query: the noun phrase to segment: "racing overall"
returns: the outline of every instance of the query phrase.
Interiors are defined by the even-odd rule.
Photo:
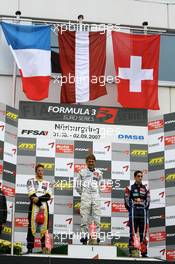
[[[150,203],[150,195],[149,191],[146,187],[146,186],[142,184],[138,185],[135,182],[134,184],[130,186],[125,188],[124,198],[125,206],[129,213],[129,222],[130,232],[129,247],[129,251],[130,255],[132,253],[132,249],[134,249],[133,242],[134,231],[136,234],[138,230],[139,228],[140,243],[141,249],[140,249],[142,256],[146,256],[147,254],[147,242],[146,238],[148,223],[148,210]],[[137,201],[138,197],[139,199],[139,204]]]

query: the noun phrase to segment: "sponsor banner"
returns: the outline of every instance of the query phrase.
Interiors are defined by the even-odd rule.
[[[143,144],[147,144],[148,138],[147,132],[147,128],[139,126],[138,127],[132,126],[112,126],[110,127],[106,125],[102,125],[90,124],[73,123],[59,122],[55,123],[51,121],[40,121],[40,127],[43,129],[38,129],[38,121],[33,119],[29,126],[28,120],[20,119],[19,124],[18,136],[22,137],[33,138],[33,137],[40,138],[59,139],[88,141],[102,141],[106,140],[110,142],[122,143]]]
[[[175,149],[167,149],[169,150],[165,150],[165,169],[175,168]]]
[[[131,144],[130,147],[130,161],[133,162],[148,162],[148,146],[146,145],[137,145]]]
[[[118,217],[117,219],[114,217],[112,217],[111,220],[111,229],[113,236],[116,236],[129,237],[129,232],[128,221],[128,217]]]
[[[29,206],[30,202],[29,198],[27,194],[16,194],[15,199],[15,212],[20,213],[28,213]]]
[[[111,161],[107,161],[103,160],[105,161],[101,160],[97,160],[96,163],[96,168],[100,170],[103,174],[103,178],[106,179],[111,179]]]
[[[16,165],[12,164],[13,163],[9,163],[5,161],[4,160],[3,167],[3,180],[11,183],[15,184],[16,180]]]
[[[2,141],[0,141],[0,160],[3,160],[4,152],[4,142]]]
[[[18,151],[18,155],[23,156],[36,156],[36,139],[32,138],[24,138],[18,137],[18,142],[17,147]]]
[[[174,261],[175,259],[175,250],[173,249],[167,249],[166,252],[166,259],[169,261]]]
[[[171,145],[174,149],[175,141],[175,135],[170,135],[172,136],[165,136],[164,140],[165,142],[165,149],[169,148]]]
[[[112,160],[115,161],[128,161],[129,163],[130,159],[130,145],[128,144],[116,143],[112,143]]]
[[[101,201],[101,216],[104,217],[111,217],[111,205],[112,207],[111,199],[103,198],[102,197],[100,203]]]
[[[128,180],[112,180],[112,198],[123,198],[124,192],[125,187],[129,185],[130,183],[130,181]]]
[[[89,155],[88,154],[92,153],[92,147],[93,149],[92,144],[93,146],[92,142],[85,142],[79,141],[75,141],[74,146],[74,158],[77,159],[87,159],[85,158]]]
[[[170,114],[165,114],[164,117],[164,130],[165,132],[172,131],[174,130],[175,124],[175,113],[168,113]]]
[[[18,155],[17,159],[17,163],[18,165],[16,169],[17,169],[16,173],[20,175],[32,175],[32,178],[34,174],[35,176],[35,169],[36,161],[36,157],[34,156],[20,156]]]
[[[147,126],[147,111],[140,109],[128,109],[112,107],[104,107],[98,106],[74,105],[51,103],[44,103],[32,102],[20,101],[19,110],[20,108],[19,115],[20,118],[42,120],[51,120],[60,121],[89,123],[116,124],[128,125],[129,124],[136,126]]]
[[[161,245],[161,246],[152,247],[148,247],[148,256],[152,258],[156,258],[164,260],[166,259],[166,247],[165,245]]]
[[[54,225],[53,230],[54,234],[57,234],[63,232],[67,233],[72,232],[73,226],[73,219],[72,215],[60,215],[54,214]]]
[[[73,197],[69,196],[59,196],[55,195],[54,198],[54,214],[66,215],[70,215],[73,214]]]
[[[24,232],[18,231],[20,230],[15,230],[14,235],[14,242],[19,242],[19,241],[24,245],[26,245],[26,231]]]
[[[171,226],[166,226],[166,246],[168,247],[170,245],[175,246],[175,225]]]
[[[115,202],[113,199],[112,204],[112,215],[115,216],[113,215],[117,216],[116,215],[115,213],[119,213],[117,214],[122,213],[128,213],[128,210],[125,208],[124,201],[115,199]]]
[[[116,161],[112,161],[112,179],[127,180],[131,179],[130,178],[130,162]]]
[[[95,156],[97,160],[109,160],[107,161],[111,160],[111,143],[109,142],[100,143],[98,142],[99,143],[94,142],[93,145],[93,153]]]
[[[5,133],[5,142],[6,140],[9,144],[10,143],[14,145],[17,145],[17,140],[18,128],[15,126],[11,126],[13,125],[6,124]]]
[[[61,245],[71,245],[72,243],[72,233],[65,234],[67,233],[63,232],[61,233],[54,233],[53,236],[53,247],[57,247]]]
[[[14,164],[16,164],[17,158],[17,148],[16,146],[6,142],[4,142],[4,161]]]
[[[74,172],[77,173],[78,173],[83,169],[87,168],[87,165],[84,163],[77,163],[75,164],[74,162]],[[77,162],[76,160],[75,162]]]
[[[15,188],[13,187],[11,187],[7,185],[3,182],[2,189],[3,192],[5,196],[12,197],[16,196],[15,195]]]
[[[149,210],[149,220],[150,218],[149,225],[150,223],[150,228],[154,227],[158,227],[165,226],[165,207],[160,207],[162,208],[154,208]]]
[[[15,220],[15,228],[27,228],[28,226],[28,218],[20,217],[16,217]]]
[[[6,105],[5,105],[1,103],[0,104],[0,121],[4,122],[5,122],[6,110]],[[2,122],[0,122],[0,123],[1,123]]]
[[[18,110],[9,106],[6,106],[6,118],[5,122],[10,125],[17,127],[18,125]]]
[[[74,141],[68,141],[64,140],[64,144],[63,141],[56,140],[56,150],[55,148],[56,153],[56,157],[57,157],[73,158],[74,156]]]
[[[101,217],[100,230],[100,232],[103,232],[107,234],[107,233],[111,233],[111,217]]]
[[[164,151],[164,133],[161,133],[157,134],[149,135],[148,146],[149,153],[152,153]]]
[[[139,144],[147,144],[148,142],[148,134],[147,129],[146,127],[142,127],[124,126],[117,126],[116,129],[116,137],[114,141],[114,142],[121,143]]]
[[[80,217],[80,210],[81,202],[81,198],[79,197],[74,197],[73,200],[73,214],[75,215],[79,215]],[[74,222],[73,222],[74,224],[76,223]]]
[[[166,206],[165,210],[166,214],[166,226],[173,226],[175,222],[175,205],[173,206]]]
[[[47,177],[47,175],[50,176],[54,175],[55,167],[55,160],[54,158],[44,157],[36,157],[36,161],[37,165],[39,163],[43,165],[44,167],[44,173]]]
[[[166,232],[164,231],[161,232],[149,233],[149,241],[150,243],[157,242],[163,242],[161,241],[165,242],[166,238]]]
[[[55,140],[51,140],[46,138],[37,138],[37,145],[36,152],[36,156],[45,157],[55,157]]]
[[[164,168],[164,152],[157,152],[155,153],[150,153],[148,156],[148,165],[149,171],[159,170],[163,170]]]
[[[56,158],[55,161],[55,176],[69,177],[73,177],[74,175],[74,159],[60,158]]]
[[[59,197],[59,195],[68,196],[72,196],[73,194],[74,179],[69,177],[70,178],[66,177],[55,177],[54,190],[54,195],[58,195]]]
[[[149,133],[151,133],[156,130],[156,132],[157,133],[158,133],[157,130],[158,130],[162,129],[163,131],[164,125],[164,120],[162,119],[156,119],[158,120],[153,120],[148,122],[148,129]]]
[[[148,162],[140,162],[139,164],[139,168],[138,167],[138,163],[136,162],[131,162],[130,165],[130,180],[134,180],[134,172],[139,169],[139,171],[140,169],[143,173],[143,180],[148,181]]]
[[[27,194],[27,181],[30,179],[35,177],[33,176],[32,178],[32,175],[25,175],[17,174],[16,179],[16,193],[19,194]]]
[[[5,123],[1,121],[0,122],[0,141],[4,141],[5,135]]]
[[[165,171],[163,170],[159,170],[161,171],[149,171],[149,186],[150,190],[165,188]]]
[[[173,169],[166,169],[165,172],[165,186],[166,188],[171,187],[175,187],[175,168],[171,168]]]
[[[153,208],[165,207],[165,188],[161,188],[163,189],[158,189],[150,190],[151,203],[150,204],[150,209]]]
[[[166,206],[170,206],[174,205],[175,197],[175,187],[174,186],[172,187],[166,188]]]

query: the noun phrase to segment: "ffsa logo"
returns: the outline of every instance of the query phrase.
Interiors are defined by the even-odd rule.
[[[48,131],[44,131],[34,130],[23,130],[22,129],[21,134],[31,135],[38,136],[36,135],[43,136],[47,136],[48,135]]]

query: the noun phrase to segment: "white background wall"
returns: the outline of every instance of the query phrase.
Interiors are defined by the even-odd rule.
[[[0,15],[14,15],[16,10],[18,10],[18,2],[20,2],[20,9],[22,13],[22,16],[44,18],[60,19],[75,20],[79,14],[83,14],[86,21],[104,23],[102,22],[120,24],[141,25],[143,21],[148,21],[150,26],[161,27],[168,27],[168,19],[170,28],[175,28],[175,6],[169,5],[169,17],[167,17],[167,5],[148,3],[139,2],[132,0],[62,0],[19,0],[0,0]],[[160,111],[150,111],[150,115],[156,115],[175,111],[175,88],[159,87],[159,93]],[[12,97],[12,76],[6,76],[2,73],[0,67],[0,102],[12,105],[13,98]],[[120,106],[117,101],[117,89],[115,85],[107,85],[108,95],[88,103],[88,104],[116,106]],[[49,98],[43,101],[59,102],[60,88],[59,84],[51,82],[49,93]],[[28,100],[22,92],[20,79],[18,77],[15,106],[18,109],[19,100]],[[108,53],[107,72],[113,71],[113,57],[112,50],[109,43],[108,48]],[[0,37],[0,46],[2,43],[2,37]],[[0,47],[0,58],[1,56],[1,49]],[[5,59],[4,63],[7,63]],[[8,54],[7,56],[12,56]]]

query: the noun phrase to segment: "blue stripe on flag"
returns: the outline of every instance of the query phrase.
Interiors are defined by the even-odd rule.
[[[50,37],[51,26],[46,25],[37,26],[39,25],[27,25],[13,24],[2,22],[1,25],[7,41],[9,45],[11,45],[13,49],[34,49],[51,50]]]

